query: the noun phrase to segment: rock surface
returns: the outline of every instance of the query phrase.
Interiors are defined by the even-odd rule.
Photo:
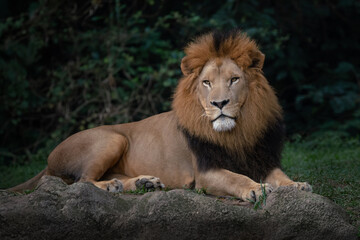
[[[342,209],[327,199],[319,195],[300,191],[290,188],[279,188],[269,195],[265,206],[260,210],[255,210],[251,207],[238,206],[236,200],[228,200],[224,202],[216,198],[198,194],[192,191],[182,190],[160,191],[147,193],[143,195],[115,194],[104,191],[95,187],[89,183],[76,183],[68,186],[59,178],[44,176],[40,181],[37,190],[27,195],[17,195],[3,190],[0,195],[0,239],[140,239],[357,239],[355,227],[349,224],[349,219]]]

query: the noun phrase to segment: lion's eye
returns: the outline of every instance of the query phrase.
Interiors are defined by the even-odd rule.
[[[208,80],[204,80],[202,81],[203,85],[208,86],[210,86],[210,81]]]
[[[240,78],[238,77],[233,77],[232,79],[231,77],[230,84],[230,85],[239,81]]]

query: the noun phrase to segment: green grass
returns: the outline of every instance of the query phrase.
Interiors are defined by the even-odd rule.
[[[248,199],[250,202],[254,204],[254,210],[262,209],[263,206],[266,206],[266,202],[267,196],[266,192],[265,185],[262,184],[262,182],[260,182],[261,185],[262,195],[260,195],[258,199],[255,201],[251,199]]]
[[[129,190],[122,192],[125,194],[129,194],[142,195],[148,192],[152,192],[156,190],[154,189],[147,189],[144,187],[139,189],[133,190]]]
[[[349,213],[353,225],[357,227],[360,235],[360,138],[350,138],[338,133],[329,133],[315,134],[305,139],[298,139],[291,143],[287,143],[283,153],[283,158],[282,162],[284,171],[295,181],[308,181],[313,187],[313,192],[327,197],[344,208]]]
[[[283,154],[283,167],[285,172],[295,181],[308,181],[313,187],[314,192],[327,197],[344,208],[349,214],[351,218],[352,224],[358,227],[360,234],[360,138],[352,138],[340,133],[326,132],[328,133],[314,134],[305,139],[295,136],[291,142],[287,142]],[[0,188],[7,188],[25,181],[40,172],[46,165],[46,151],[43,151],[31,157],[31,161],[22,165],[0,166]],[[139,191],[135,193],[141,194],[143,192]]]
[[[23,162],[20,164],[2,165],[0,163],[0,189],[9,188],[26,181],[36,175],[46,167],[47,163],[46,159],[50,151],[41,150],[37,153],[32,155],[28,155],[28,161]]]

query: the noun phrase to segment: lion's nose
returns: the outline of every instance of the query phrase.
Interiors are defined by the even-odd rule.
[[[229,103],[230,100],[229,99],[225,100],[216,102],[218,101],[211,101],[210,103],[215,106],[219,108],[220,109],[222,109],[225,105]]]

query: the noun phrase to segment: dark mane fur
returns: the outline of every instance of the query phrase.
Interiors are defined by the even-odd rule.
[[[240,31],[237,29],[231,29],[233,30],[225,31],[214,31],[212,34],[214,44],[214,48],[216,52],[219,52],[220,47],[224,41],[225,41],[230,38],[234,39],[238,33]]]
[[[264,180],[271,170],[277,167],[281,167],[280,159],[283,146],[284,132],[284,126],[282,120],[279,119],[267,128],[264,134],[253,147],[252,149],[236,151],[237,150],[228,150],[223,147],[199,138],[191,134],[183,128],[182,131],[187,139],[188,145],[197,159],[197,167],[200,172],[204,172],[213,169],[223,168],[239,174],[245,175],[256,181]],[[245,152],[245,157],[239,154]]]

